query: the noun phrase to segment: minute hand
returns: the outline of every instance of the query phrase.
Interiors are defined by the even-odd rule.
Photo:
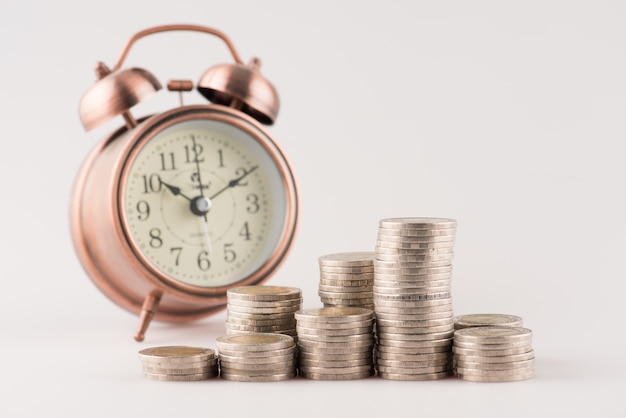
[[[253,166],[247,171],[239,177],[236,178],[229,181],[227,185],[221,189],[211,196],[210,197],[209,199],[212,200],[219,195],[228,189],[236,186],[248,175],[254,171],[259,167],[257,166]]]

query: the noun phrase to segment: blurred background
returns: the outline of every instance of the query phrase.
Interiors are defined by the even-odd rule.
[[[622,334],[626,221],[624,146],[626,103],[626,4],[618,1],[328,1],[139,1],[0,0],[0,94],[2,203],[0,229],[4,292],[0,307],[1,349],[6,364],[0,384],[2,416],[106,416],[234,413],[245,412],[268,416],[352,413],[410,415],[425,411],[439,415],[518,416],[550,412],[571,416],[616,416],[622,377],[626,369],[620,360],[625,338]],[[494,385],[449,380],[432,382],[391,382],[376,378],[350,382],[314,382],[301,379],[273,384],[238,384],[216,380],[195,385],[144,381],[136,351],[149,345],[214,345],[215,338],[224,334],[224,313],[183,326],[153,322],[142,345],[132,339],[139,318],[114,305],[91,283],[76,258],[69,233],[69,202],[73,180],[85,156],[99,141],[123,123],[121,116],[87,133],[78,121],[78,101],[95,80],[93,67],[98,60],[113,66],[128,39],[141,29],[169,23],[194,23],[226,32],[245,61],[259,56],[263,74],[276,86],[282,101],[276,124],[269,129],[291,160],[301,191],[300,229],[288,259],[268,283],[301,287],[306,307],[319,307],[317,257],[336,252],[373,251],[379,219],[390,217],[427,216],[456,218],[458,225],[454,264],[453,293],[455,314],[494,312],[519,315],[534,332],[537,378],[526,382]],[[232,59],[219,39],[181,31],[144,38],[134,46],[124,65],[150,69],[163,84],[177,77],[197,81],[206,68]],[[133,109],[136,118],[178,106],[178,95],[164,91]],[[185,103],[204,103],[194,91],[185,95]]]

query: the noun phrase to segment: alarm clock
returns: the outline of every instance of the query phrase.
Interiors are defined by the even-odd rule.
[[[106,296],[124,309],[139,315],[139,325],[134,339],[142,341],[152,319],[170,322],[192,321],[218,312],[226,307],[226,293],[229,288],[262,283],[270,278],[283,262],[293,243],[298,221],[298,189],[291,166],[281,148],[264,127],[273,123],[278,113],[279,99],[275,89],[260,73],[260,61],[255,58],[245,65],[226,35],[216,29],[193,25],[167,25],[149,28],[132,36],[115,65],[109,69],[103,62],[96,65],[97,82],[82,96],[79,106],[80,120],[87,131],[117,116],[122,116],[124,124],[102,140],[87,156],[76,177],[70,204],[70,230],[76,254],[87,275]],[[179,106],[136,119],[130,109],[162,88],[160,82],[147,70],[139,68],[121,68],[126,56],[137,40],[149,35],[172,31],[194,31],[216,36],[224,41],[235,62],[213,65],[199,79],[195,88],[209,103]],[[181,93],[193,90],[193,81],[172,79],[167,85],[169,91]]]

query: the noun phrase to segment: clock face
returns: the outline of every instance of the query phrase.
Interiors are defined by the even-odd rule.
[[[160,276],[176,283],[204,288],[229,286],[250,276],[272,258],[282,239],[287,213],[288,192],[285,188],[286,165],[260,132],[241,124],[235,124],[209,118],[186,118],[181,121],[147,134],[140,140],[129,158],[120,190],[120,208],[125,231],[134,251],[143,262]]]

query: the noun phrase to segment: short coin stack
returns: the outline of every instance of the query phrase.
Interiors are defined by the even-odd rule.
[[[272,333],[283,334],[295,337],[296,333],[294,313],[301,309],[302,299],[301,290],[293,287],[257,285],[253,286],[241,286],[227,290],[227,311],[226,330],[228,335],[248,333]]]
[[[452,219],[411,217],[382,219],[379,223],[375,252],[373,292],[377,326],[376,364],[379,376],[393,380],[427,380],[440,379],[451,375],[453,371],[452,339],[454,331],[451,286],[453,249],[456,230],[456,221]]]
[[[352,306],[373,309],[373,294],[372,290],[374,274],[374,252],[350,252],[346,253],[338,253],[321,256],[318,260],[320,270],[319,295],[325,307],[336,306]]]
[[[457,330],[454,336],[454,349],[457,375],[463,380],[481,382],[505,382],[526,380],[534,377],[534,351],[532,347],[532,331],[526,328],[514,327],[488,326],[484,327],[470,327]]]
[[[145,378],[153,380],[168,381],[193,381],[206,380],[218,375],[217,357],[215,351],[209,348],[181,346],[166,346],[162,347],[155,347],[140,350],[138,354],[143,367],[143,373]]]
[[[299,373],[302,377],[317,380],[348,380],[365,378],[370,376],[374,373],[373,358],[374,337],[373,330],[373,313],[371,309],[355,307],[323,307],[325,308],[303,310],[296,313],[299,351],[298,362]]]
[[[454,326],[455,330],[471,327],[482,326],[498,326],[519,327],[523,327],[523,320],[520,316],[501,314],[494,314],[488,313],[486,314],[469,314],[456,316],[454,319]]]
[[[232,335],[220,337],[216,340],[219,353],[220,374],[223,379],[234,381],[257,382],[264,382],[285,380],[295,377],[296,371],[295,340],[287,335],[267,333],[248,333],[250,334]]]

